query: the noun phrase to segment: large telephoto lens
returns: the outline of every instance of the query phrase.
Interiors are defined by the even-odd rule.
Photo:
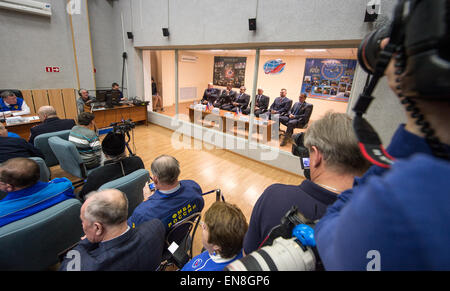
[[[264,247],[240,259],[233,262],[224,269],[226,271],[311,271],[315,270],[316,260],[314,253],[309,247],[302,247],[296,238],[286,239],[280,237],[280,238],[275,239],[273,245]]]

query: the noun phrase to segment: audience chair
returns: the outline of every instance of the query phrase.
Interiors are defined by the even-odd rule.
[[[48,140],[50,137],[57,136],[64,140],[68,140],[69,136],[71,130],[63,130],[65,131],[61,131],[55,132],[42,134],[37,136],[34,141],[34,146],[38,149],[43,153],[45,162],[48,167],[54,166],[59,164],[58,160],[49,145]]]
[[[199,223],[201,219],[201,212],[197,212],[174,224],[171,228],[166,236],[166,248],[163,253],[162,257],[162,261],[157,271],[164,271],[167,267],[175,264],[178,268],[182,268],[184,265],[179,265],[173,258],[171,253],[167,249],[174,241],[179,247],[183,253],[187,254],[188,259],[185,263],[186,263],[193,258],[193,240]]]
[[[48,140],[49,145],[56,157],[62,169],[72,175],[82,179],[73,183],[74,187],[79,187],[84,184],[84,180],[87,178],[88,174],[97,168],[87,170],[75,145],[71,142],[63,139],[57,136],[52,136]]]
[[[187,254],[189,260],[193,258],[193,242],[198,225],[201,219],[201,212],[196,212],[190,216],[180,221],[172,226],[166,236],[166,248],[163,253],[162,262],[159,267],[157,271],[164,271],[167,267],[172,265],[177,264],[173,258],[171,253],[166,249],[175,241],[183,253]],[[201,195],[204,196],[214,193],[216,194],[216,201],[225,201],[224,197],[220,189],[215,189],[204,193]],[[176,266],[181,269],[184,266],[180,266]]]
[[[64,250],[78,242],[83,234],[83,230],[79,216],[80,214],[81,203],[76,199],[68,199],[49,208],[33,215],[11,223],[0,228],[0,270],[47,270],[58,262],[58,254]]]
[[[43,159],[39,157],[32,157],[28,159],[30,159],[35,161],[39,165],[40,171],[40,181],[45,182],[49,182],[51,178],[51,174],[49,169]]]
[[[150,176],[149,171],[143,169],[139,169],[127,175],[115,180],[109,182],[102,185],[98,190],[111,189],[117,189],[125,193],[128,199],[128,217],[130,217],[134,210],[143,200],[143,188],[146,182],[150,181]]]

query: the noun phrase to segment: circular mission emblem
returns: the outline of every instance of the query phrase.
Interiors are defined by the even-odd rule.
[[[321,72],[324,77],[328,79],[336,79],[340,78],[343,74],[344,70],[344,67],[342,63],[336,60],[331,60],[333,61],[324,61],[323,64]]]

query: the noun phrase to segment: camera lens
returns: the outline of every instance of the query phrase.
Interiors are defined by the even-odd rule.
[[[385,25],[382,27],[372,32],[366,36],[360,44],[358,51],[358,61],[362,68],[368,73],[374,73],[374,71],[379,54],[381,50],[380,47],[381,40],[389,36],[390,32],[390,25]]]

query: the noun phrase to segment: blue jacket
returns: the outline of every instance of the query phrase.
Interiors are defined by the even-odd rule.
[[[180,188],[172,194],[163,194],[158,190],[147,200],[138,205],[128,220],[129,226],[136,227],[142,223],[156,218],[162,221],[167,230],[176,223],[196,212],[200,212],[203,208],[204,202],[202,195],[202,191],[199,185],[195,182],[191,180],[182,180],[180,183]]]
[[[7,106],[4,102],[3,98],[0,98],[0,112],[7,111],[21,111],[22,109],[22,105],[24,101],[22,98],[17,97],[17,104],[9,106]]]
[[[70,198],[75,198],[72,184],[67,178],[58,178],[46,183],[42,182],[38,182],[32,186],[21,190],[9,193],[5,198],[0,201],[0,227],[21,219],[32,215]]]
[[[360,179],[355,179],[355,184],[353,188],[342,193],[335,204],[329,207],[326,214],[316,226],[315,233],[319,254],[327,270],[366,270],[376,266],[377,259],[381,270],[450,270],[450,253],[448,249],[450,242],[450,233],[448,225],[450,218],[450,197],[449,192],[450,162],[434,158],[425,140],[408,132],[401,126],[397,131],[388,149],[389,153],[398,159],[390,171],[374,166]]]

